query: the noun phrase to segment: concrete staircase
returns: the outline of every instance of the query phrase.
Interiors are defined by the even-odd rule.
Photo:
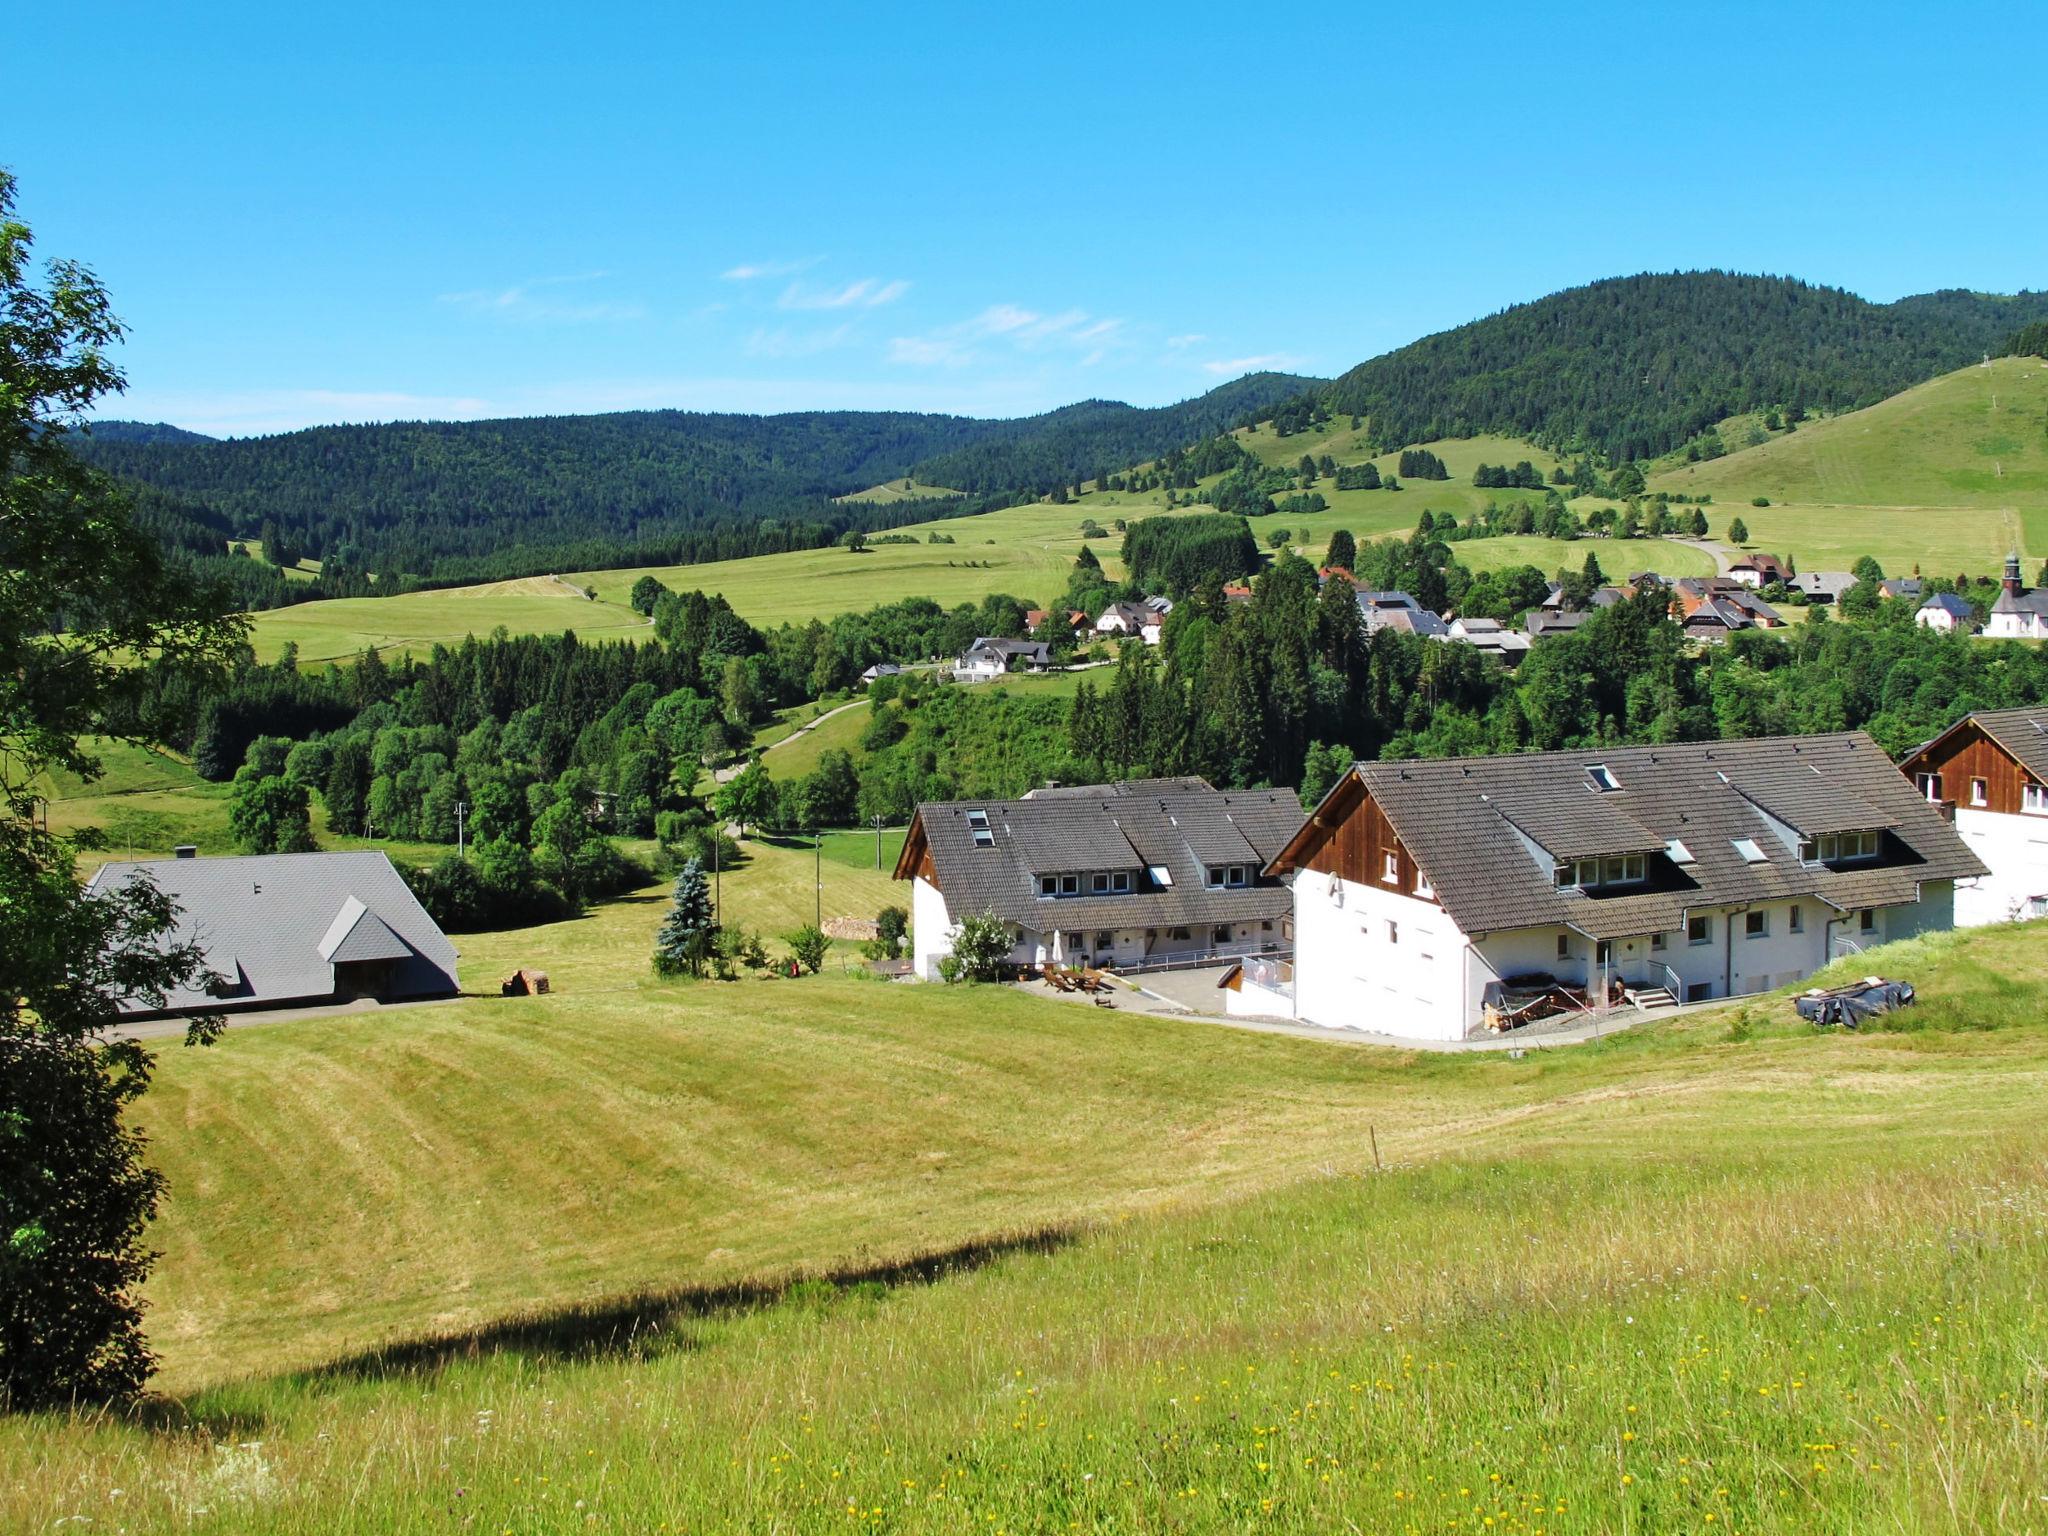
[[[1655,1009],[1678,1007],[1678,999],[1666,988],[1660,987],[1627,990],[1625,996],[1640,1012],[1647,1013]]]

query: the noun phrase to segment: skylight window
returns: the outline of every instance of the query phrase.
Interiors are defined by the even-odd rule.
[[[1587,767],[1587,772],[1595,787],[1602,792],[1618,791],[1621,787],[1618,779],[1606,764],[1594,764]]]
[[[1682,840],[1675,838],[1668,841],[1666,845],[1667,855],[1674,864],[1685,865],[1693,863],[1695,857],[1691,850]]]
[[[1753,839],[1747,838],[1732,839],[1732,846],[1745,862],[1751,864],[1767,862],[1767,855]]]
[[[987,811],[978,808],[967,811],[967,820],[971,831],[973,842],[976,847],[992,847],[994,843],[993,831],[990,826]]]
[[[1173,882],[1170,870],[1167,866],[1155,864],[1148,866],[1148,873],[1153,881],[1161,887],[1171,887]]]

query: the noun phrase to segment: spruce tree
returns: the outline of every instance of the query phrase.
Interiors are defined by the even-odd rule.
[[[701,975],[716,932],[709,885],[699,858],[691,857],[678,874],[674,884],[671,909],[657,935],[653,963],[657,976]]]

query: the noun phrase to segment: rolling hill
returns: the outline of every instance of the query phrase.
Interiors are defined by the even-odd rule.
[[[145,489],[144,513],[176,528],[185,545],[276,528],[287,546],[331,566],[450,580],[508,578],[583,567],[727,558],[827,543],[845,526],[875,527],[916,516],[916,503],[884,513],[832,500],[914,474],[939,486],[1024,495],[1151,456],[1257,415],[1318,381],[1271,373],[1250,375],[1188,401],[1152,409],[1092,400],[1034,417],[998,420],[898,412],[808,412],[766,416],[652,410],[587,416],[323,427],[255,439],[171,439],[121,423],[79,438],[80,451],[100,468]]]
[[[1356,366],[1320,397],[1331,412],[1368,417],[1380,447],[1491,433],[1528,438],[1556,451],[1590,450],[1616,462],[1655,457],[1731,414],[1794,402],[1811,410],[1838,411],[1864,406],[1992,352],[2019,327],[2048,315],[2048,292],[2001,296],[1950,290],[1877,305],[1844,291],[1781,278],[1708,271],[1619,277],[1567,290],[1431,336]]]
[[[1669,467],[1650,478],[1651,488],[1713,495],[1716,527],[1739,513],[1758,547],[1794,554],[1808,569],[1849,564],[1857,554],[1871,553],[1890,568],[1916,562],[1942,574],[1990,572],[2007,548],[2048,554],[2048,362],[2016,356],[1959,369],[1861,410],[1813,422],[1710,462]],[[1759,496],[1771,503],[1763,509],[1750,505]]]

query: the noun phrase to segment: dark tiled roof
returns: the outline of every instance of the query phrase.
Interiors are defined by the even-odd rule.
[[[1972,720],[2040,782],[2048,783],[2048,706],[1990,711],[1978,711],[1965,718]]]
[[[1688,909],[1809,896],[1843,910],[1912,902],[1921,882],[1979,875],[1984,867],[1866,734],[1850,734],[1430,761],[1361,763],[1355,769],[1461,929],[1470,934],[1565,922],[1599,938],[1679,930]],[[1682,842],[1689,861],[1665,852],[1650,856],[1648,883],[1608,895],[1555,887],[1553,860],[1661,848]],[[1870,863],[1828,867],[1799,861],[1798,838],[1866,828],[1885,828],[1880,856]],[[1591,763],[1605,764],[1621,788],[1601,792],[1586,772]],[[1747,859],[1737,841],[1753,843],[1762,858]]]
[[[1135,781],[1117,785],[1036,792],[1025,799],[926,803],[917,808],[917,828],[925,839],[938,885],[955,917],[989,909],[1010,922],[1041,932],[1053,927],[1170,926],[1277,918],[1291,911],[1291,892],[1270,880],[1236,889],[1206,890],[1206,867],[1236,863],[1251,866],[1254,873],[1277,854],[1305,820],[1296,796],[1285,790],[1217,791],[1199,780]],[[1039,875],[1132,870],[1135,888],[1129,893],[1047,898],[1038,895]],[[984,811],[993,840],[988,846],[976,846],[969,811]]]

